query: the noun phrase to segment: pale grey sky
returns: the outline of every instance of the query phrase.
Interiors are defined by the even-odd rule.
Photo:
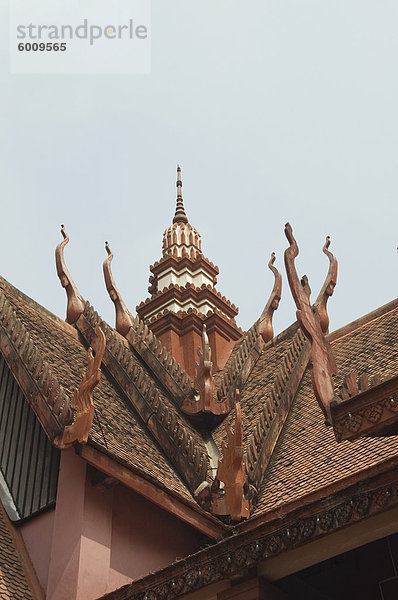
[[[398,3],[394,0],[252,0],[248,2],[228,0],[152,0],[152,71],[151,75],[99,76],[9,75],[7,3],[0,0],[1,87],[0,172],[2,215],[0,223],[1,274],[20,289],[63,318],[65,313],[65,295],[56,276],[53,255],[60,238],[59,225],[64,222],[72,240],[64,253],[71,273],[83,296],[113,325],[113,309],[103,282],[104,241],[108,239],[115,254],[113,265],[116,282],[130,309],[147,296],[149,265],[161,256],[162,233],[172,220],[175,203],[175,163],[182,162],[184,204],[191,223],[201,232],[204,254],[221,268],[217,288],[241,309],[237,323],[247,329],[258,317],[272,287],[272,276],[266,266],[271,250],[277,253],[277,264],[283,271],[284,223],[290,220],[301,251],[297,262],[298,274],[307,274],[316,298],[329,264],[321,250],[327,233],[332,237],[331,249],[339,259],[338,285],[329,306],[332,330],[397,297],[398,93]],[[295,320],[295,307],[285,279],[282,301],[274,320],[277,332]]]

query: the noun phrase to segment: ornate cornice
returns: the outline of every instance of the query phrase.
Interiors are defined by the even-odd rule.
[[[134,357],[129,347],[115,331],[103,322],[101,327],[105,334],[107,344],[104,352],[103,363],[122,390],[163,450],[167,457],[188,484],[192,492],[207,479],[208,463],[208,457],[206,452],[200,448],[180,418],[176,410],[165,402],[163,395],[154,383],[153,379]],[[84,312],[75,325],[90,345],[95,335],[95,328],[101,319],[94,309],[87,302]]]
[[[395,470],[375,478],[359,485],[355,484],[345,491],[314,502],[286,515],[282,522],[279,513],[275,518],[251,531],[246,531],[229,538],[175,563],[159,572],[151,574],[133,583],[103,597],[103,600],[173,600],[217,582],[237,575],[249,567],[254,567],[262,561],[321,538],[341,529],[383,512],[398,505],[398,476]]]
[[[203,328],[203,323],[206,324],[208,334],[215,332],[219,334],[227,340],[237,341],[244,333],[236,324],[234,320],[228,318],[222,313],[217,310],[208,315],[199,312],[195,309],[190,309],[186,312],[182,311],[175,313],[166,309],[155,317],[152,317],[146,321],[152,332],[158,336],[167,331],[173,331],[182,337],[187,333],[193,331],[201,335]]]
[[[292,338],[290,346],[284,357],[276,374],[272,388],[263,405],[262,411],[256,421],[253,433],[250,436],[247,446],[246,462],[249,480],[254,488],[251,495],[251,501],[254,505],[257,500],[257,492],[262,481],[274,448],[289,412],[291,404],[307,367],[310,356],[310,346],[300,328]]]
[[[48,436],[52,441],[63,432],[64,427],[71,424],[73,417],[69,398],[50,367],[22,322],[17,316],[11,304],[1,289],[0,292],[0,348],[12,372],[23,392],[39,419]]]
[[[234,319],[238,312],[238,308],[212,286],[203,284],[201,287],[197,287],[192,283],[187,283],[183,286],[172,283],[161,291],[155,293],[149,298],[139,304],[136,308],[137,312],[141,318],[147,320],[156,315],[163,310],[165,306],[174,300],[183,306],[191,301],[195,302],[198,311],[201,304],[209,304],[213,309],[217,309],[222,312],[230,319]]]
[[[358,382],[356,372],[347,376],[342,392],[342,398],[335,397],[331,403],[331,413],[335,437],[338,442],[345,440],[351,441],[360,437],[370,435],[374,436],[381,435],[387,435],[391,433],[397,433],[398,427],[398,375],[382,383],[378,377],[370,381],[367,376],[361,376]]]

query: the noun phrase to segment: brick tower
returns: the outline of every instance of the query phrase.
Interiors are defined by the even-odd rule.
[[[181,168],[177,165],[177,200],[176,209],[172,224],[163,233],[163,249],[161,259],[150,266],[151,275],[149,279],[150,284],[148,291],[152,295],[137,307],[137,314],[159,338],[185,370],[193,377],[195,370],[195,363],[198,359],[197,348],[202,346],[202,331],[205,323],[212,354],[213,372],[222,369],[235,343],[243,334],[234,321],[239,309],[215,289],[219,269],[202,254],[200,234],[188,221],[183,204],[182,191]]]

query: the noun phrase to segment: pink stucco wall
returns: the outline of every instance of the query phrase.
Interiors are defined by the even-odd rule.
[[[119,484],[109,487],[95,484],[94,470],[72,451],[62,451],[61,458],[56,506],[55,510],[39,516],[22,526],[22,532],[41,584],[46,591],[47,600],[94,600],[106,593],[171,563],[177,558],[193,553],[198,549],[198,534],[195,530],[134,492]]]
[[[26,547],[30,556],[41,586],[45,591],[47,588],[49,564],[50,560],[51,546],[53,531],[55,510],[50,510],[24,523],[20,528]]]

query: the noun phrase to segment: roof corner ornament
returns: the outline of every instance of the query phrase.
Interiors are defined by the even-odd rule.
[[[198,399],[187,397],[183,402],[181,408],[187,414],[192,415],[196,415],[200,413],[210,413],[216,415],[223,415],[228,413],[230,409],[229,399],[225,398],[218,402],[215,398],[215,384],[212,372],[211,351],[205,323],[203,325],[202,338],[203,353],[199,346],[197,350],[199,359],[199,363],[195,363],[196,372],[195,376],[194,385]]]
[[[106,340],[105,335],[100,326],[101,322],[96,327],[97,342],[96,343],[96,352],[94,357],[91,346],[88,350],[87,357],[88,367],[82,370],[81,377],[81,382],[78,388],[74,392],[71,402],[71,406],[75,413],[74,422],[70,425],[66,426],[63,432],[62,440],[57,445],[62,449],[69,447],[75,443],[86,444],[92,424],[95,410],[92,394],[94,389],[100,380],[101,370],[100,368],[106,344]]]
[[[316,306],[310,307],[310,296],[311,292],[306,275],[299,281],[294,261],[299,252],[298,246],[289,223],[285,227],[285,234],[290,244],[284,255],[286,271],[291,291],[297,307],[297,318],[302,330],[311,343],[311,374],[314,393],[328,421],[331,422],[330,415],[330,401],[334,398],[335,394],[331,377],[337,373],[337,368],[330,344],[326,341],[321,323],[320,315]]]
[[[275,254],[273,251],[268,265],[269,269],[273,272],[275,280],[273,288],[268,301],[257,323],[257,328],[258,332],[262,337],[265,343],[272,339],[274,334],[272,322],[274,311],[278,308],[281,297],[282,285],[282,275],[274,265],[275,259]]]
[[[223,442],[221,446],[222,452],[222,459],[219,460],[216,477],[216,483],[222,482],[224,493],[223,497],[216,495],[213,501],[213,509],[216,514],[224,514],[229,515],[233,521],[240,521],[241,519],[249,517],[249,501],[245,494],[248,487],[247,473],[244,458],[243,429],[241,411],[239,396],[239,391],[236,389],[235,404],[235,426],[233,432],[230,425],[226,424],[227,444]]]
[[[179,163],[177,166],[177,179],[176,183],[177,191],[176,208],[175,215],[173,219],[173,223],[188,223],[188,221],[183,204],[182,189],[181,167]]]
[[[330,237],[327,235],[323,250],[324,254],[329,258],[329,269],[322,288],[313,306],[318,310],[322,330],[325,334],[328,333],[329,323],[329,317],[327,311],[327,302],[330,296],[332,296],[337,282],[338,263],[336,258],[328,249],[330,245]]]
[[[65,288],[67,296],[67,303],[66,322],[70,324],[74,324],[83,312],[85,303],[73,281],[66,266],[63,253],[64,248],[69,241],[69,238],[65,231],[64,225],[61,225],[61,233],[64,239],[57,245],[55,252],[56,268],[62,287]]]
[[[113,260],[114,256],[111,250],[108,242],[105,242],[105,248],[108,255],[103,264],[103,270],[106,288],[111,299],[115,305],[116,319],[115,329],[123,336],[125,336],[131,328],[133,320],[115,284],[111,269],[111,261]]]

